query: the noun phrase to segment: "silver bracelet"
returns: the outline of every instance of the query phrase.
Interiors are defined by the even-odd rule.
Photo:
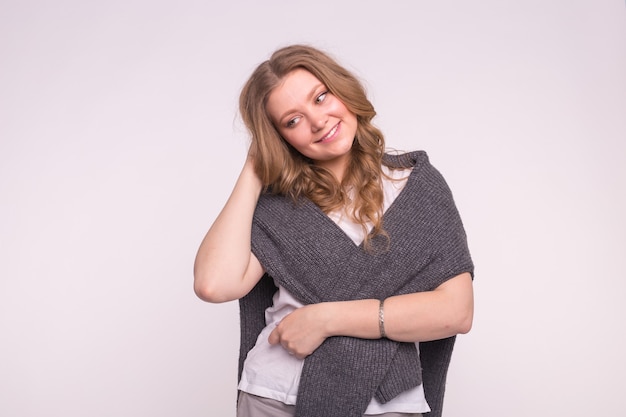
[[[379,325],[380,337],[385,339],[386,335],[384,324],[384,299],[383,299],[381,300],[380,300],[378,317],[379,321]]]

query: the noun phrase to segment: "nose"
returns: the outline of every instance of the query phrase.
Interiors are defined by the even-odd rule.
[[[323,129],[326,125],[328,120],[327,114],[321,113],[316,115],[312,118],[311,127],[311,128],[314,133],[319,131]]]

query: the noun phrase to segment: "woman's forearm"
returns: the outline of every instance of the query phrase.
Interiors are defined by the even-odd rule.
[[[194,267],[194,290],[201,299],[211,302],[220,302],[232,300],[241,297],[251,289],[262,274],[262,270],[256,259],[251,253],[250,247],[252,220],[254,212],[262,187],[261,181],[254,172],[253,164],[249,158],[244,166],[233,190],[224,207],[203,239],[196,256]]]
[[[388,297],[384,303],[384,329],[387,338],[397,341],[412,342],[435,340],[467,332],[471,329],[473,314],[473,298],[472,281],[469,273],[464,273],[449,280],[433,291],[424,292]],[[363,300],[329,303],[321,308],[320,314],[325,323],[327,336],[335,336],[339,335],[373,339],[380,338],[379,311],[380,300]]]

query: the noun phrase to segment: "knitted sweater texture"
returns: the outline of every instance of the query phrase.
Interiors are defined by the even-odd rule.
[[[252,234],[252,249],[267,273],[252,291],[240,301],[241,327],[240,376],[245,357],[265,325],[264,310],[271,305],[274,291],[273,278],[304,304],[373,298],[382,299],[395,295],[432,290],[450,278],[464,272],[473,272],[473,266],[467,245],[465,233],[450,191],[441,175],[429,162],[425,152],[415,152],[402,155],[386,155],[387,165],[413,168],[405,187],[383,216],[383,226],[389,237],[378,236],[373,240],[374,248],[389,248],[385,250],[366,251],[362,245],[355,245],[347,235],[311,201],[303,199],[296,204],[281,195],[263,194],[259,200],[254,216]],[[361,417],[373,397],[384,403],[401,393],[423,382],[426,398],[432,410],[430,417],[441,416],[446,376],[455,337],[421,344],[419,356],[414,343],[397,342],[387,339],[371,340],[340,336],[329,338],[311,355],[305,359],[297,397],[296,417]]]

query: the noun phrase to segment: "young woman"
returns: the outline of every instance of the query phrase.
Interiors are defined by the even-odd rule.
[[[382,133],[370,123],[376,113],[358,80],[328,55],[310,46],[294,45],[276,50],[269,60],[258,66],[244,87],[240,97],[240,112],[252,138],[248,157],[229,199],[201,243],[194,266],[194,290],[201,299],[215,303],[240,299],[241,339],[238,416],[390,416],[441,415],[445,380],[456,334],[469,332],[473,317],[472,263],[463,226],[446,183],[423,151],[387,155]]]

